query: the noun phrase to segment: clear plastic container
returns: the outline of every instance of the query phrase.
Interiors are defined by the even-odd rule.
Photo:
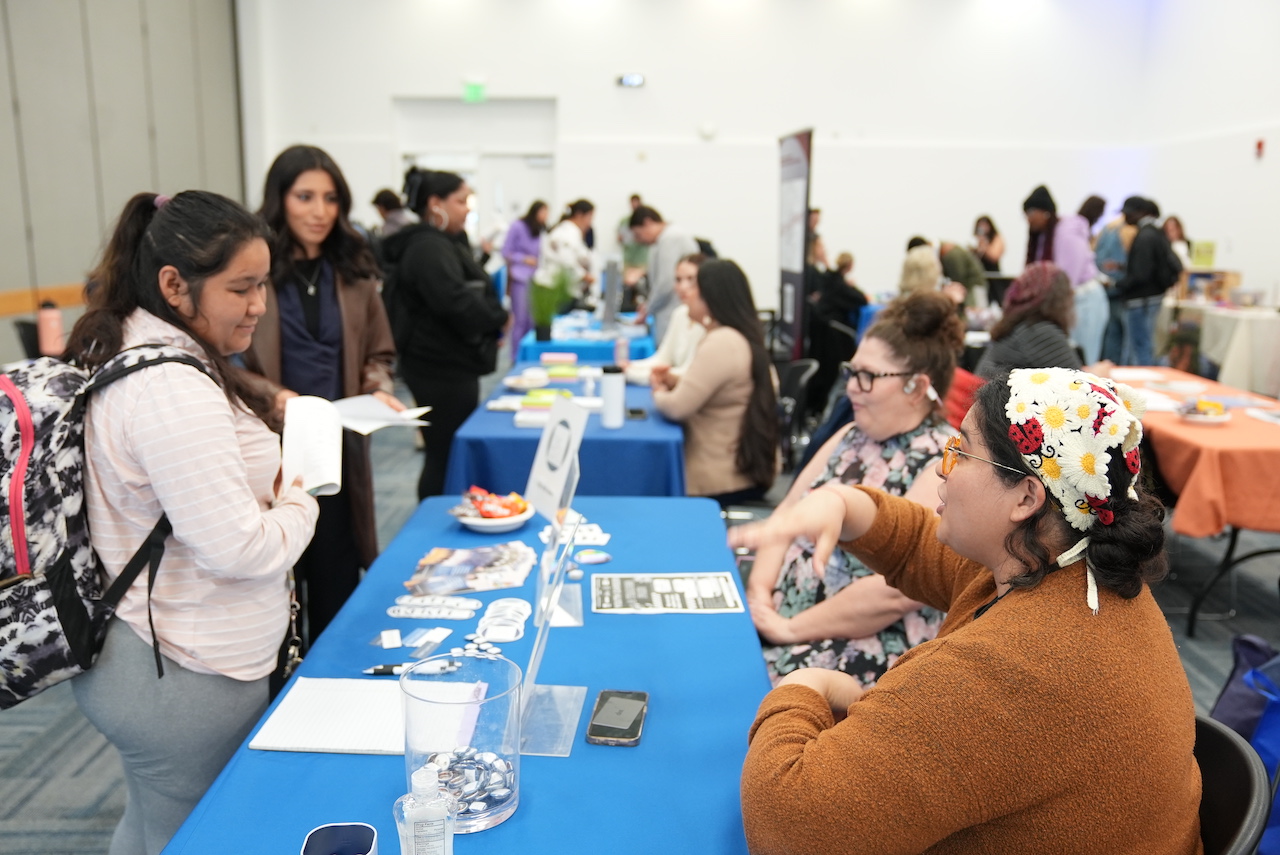
[[[479,831],[501,823],[518,807],[521,736],[521,668],[497,654],[462,655],[445,654],[422,660],[400,675],[400,683],[405,705],[406,740],[405,745],[406,774],[411,793],[415,775],[435,775],[438,786],[459,802],[456,824],[457,834]]]

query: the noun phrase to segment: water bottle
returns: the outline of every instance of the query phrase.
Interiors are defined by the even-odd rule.
[[[601,389],[602,402],[601,417],[602,428],[610,429],[619,429],[623,427],[625,416],[625,378],[622,368],[617,365],[609,365],[602,368]]]
[[[629,341],[625,335],[619,335],[614,343],[614,363],[621,368],[625,369],[629,362]]]
[[[39,353],[44,356],[58,356],[64,351],[64,343],[63,320],[61,311],[54,302],[46,300],[41,303],[37,315],[37,332]]]

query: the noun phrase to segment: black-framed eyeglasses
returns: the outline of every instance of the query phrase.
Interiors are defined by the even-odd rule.
[[[960,450],[960,440],[959,436],[953,436],[947,442],[944,448],[942,458],[942,475],[949,475],[953,470],[960,456],[968,457],[980,461],[988,463],[992,465],[1020,475],[1027,475],[1027,473],[983,457]]]
[[[852,378],[856,378],[857,386],[861,392],[868,393],[872,391],[875,379],[891,377],[903,377],[912,376],[918,372],[907,371],[901,372],[884,372],[876,373],[854,368],[852,363],[844,362],[840,364],[842,382],[846,383]]]

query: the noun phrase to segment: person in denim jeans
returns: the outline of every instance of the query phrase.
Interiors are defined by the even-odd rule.
[[[1095,260],[1107,293],[1110,315],[1104,332],[1101,357],[1120,365],[1129,364],[1129,350],[1127,341],[1124,303],[1117,292],[1116,284],[1125,277],[1129,250],[1137,230],[1135,226],[1127,225],[1122,214],[1106,225],[1098,235],[1095,251]]]
[[[1155,358],[1153,343],[1155,323],[1164,294],[1177,279],[1182,270],[1182,265],[1173,253],[1167,237],[1155,224],[1159,214],[1158,206],[1153,201],[1139,197],[1131,197],[1124,202],[1123,213],[1127,224],[1138,226],[1138,232],[1130,249],[1126,274],[1117,286],[1118,295],[1124,300],[1133,365],[1153,365]]]

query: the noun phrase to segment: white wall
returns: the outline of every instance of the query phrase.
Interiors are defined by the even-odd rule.
[[[1263,0],[1230,0],[1208,6],[1195,0],[1164,0],[1153,22],[1147,74],[1145,121],[1151,141],[1150,190],[1165,214],[1178,214],[1191,238],[1213,240],[1217,243],[1216,266],[1244,272],[1242,288],[1270,293],[1270,303],[1280,302],[1280,259],[1275,252],[1275,200],[1280,197],[1280,17],[1280,4]],[[1265,156],[1256,157],[1256,141],[1264,140]]]
[[[1157,182],[1182,155],[1152,146],[1156,133],[1142,106],[1150,65],[1179,51],[1171,46],[1196,30],[1194,0],[1108,2],[1102,0],[594,0],[238,0],[247,196],[255,203],[270,159],[287,144],[304,141],[325,147],[339,160],[361,203],[380,185],[399,186],[391,103],[394,97],[460,97],[464,79],[483,78],[491,97],[557,99],[556,204],[584,195],[598,205],[598,233],[607,239],[631,192],[641,193],[669,219],[713,240],[722,253],[743,263],[763,306],[777,304],[777,136],[802,128],[815,127],[813,190],[829,252],[854,251],[860,283],[875,292],[893,289],[907,238],[916,233],[963,241],[977,213],[990,213],[1010,241],[1005,269],[1018,269],[1026,242],[1020,202],[1037,183],[1048,183],[1062,210],[1072,210],[1091,192],[1109,197],[1114,208],[1128,193],[1147,192],[1172,210]],[[1246,26],[1270,0],[1221,0],[1213,9],[1231,8],[1229,26]],[[1224,49],[1193,72],[1225,78],[1218,66],[1245,61]],[[1235,98],[1222,111],[1243,122],[1256,112],[1248,98]],[[619,89],[614,78],[633,70],[648,77],[640,90]],[[1189,230],[1208,221],[1187,213]]]
[[[242,183],[231,0],[44,0],[40,3],[0,0],[0,90],[6,98],[0,113],[0,190],[6,203],[0,217],[0,291],[82,281],[127,198],[144,190],[172,193],[195,186],[237,196]]]

